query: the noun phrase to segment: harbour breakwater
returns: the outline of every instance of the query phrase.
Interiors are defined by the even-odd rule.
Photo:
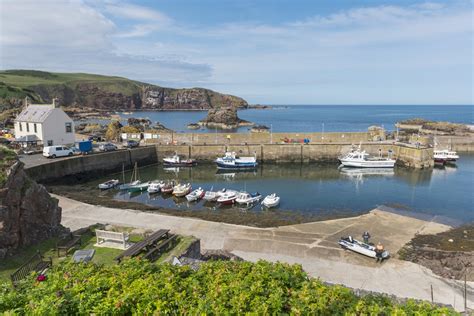
[[[233,151],[242,156],[255,155],[260,163],[273,163],[286,162],[299,163],[336,162],[339,156],[351,150],[352,143],[335,143],[313,144],[288,144],[228,145],[220,144],[198,145],[166,145],[160,144],[145,146],[135,149],[95,154],[50,161],[46,163],[34,166],[27,169],[28,174],[35,180],[43,182],[54,181],[72,175],[79,177],[99,176],[120,171],[124,168],[129,170],[136,163],[140,166],[158,163],[165,157],[175,153],[192,158],[204,163],[210,163],[227,151]],[[393,158],[397,158],[397,164],[411,168],[429,168],[433,166],[433,148],[417,148],[381,141],[383,142],[363,142],[362,146],[369,154],[376,155],[382,153],[385,157],[390,151]]]

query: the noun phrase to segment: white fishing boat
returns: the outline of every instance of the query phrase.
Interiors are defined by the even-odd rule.
[[[257,167],[256,155],[253,157],[241,157],[237,156],[235,152],[226,152],[224,157],[220,157],[215,160],[216,164],[217,164],[217,168],[222,169],[252,169]]]
[[[186,195],[186,198],[189,202],[196,201],[204,197],[205,193],[203,189],[200,186],[199,188],[194,190],[190,193]]]
[[[235,202],[239,204],[244,204],[249,205],[258,202],[262,198],[261,194],[257,192],[252,194],[247,192],[240,192],[237,196]]]
[[[175,186],[174,187],[172,192],[174,196],[178,197],[182,197],[190,193],[192,188],[190,183],[186,183],[188,184],[179,184]]]
[[[347,236],[349,237],[344,237],[339,240],[339,244],[342,248],[350,250],[358,253],[372,258],[376,258],[376,255],[375,246],[353,239],[351,236]],[[389,256],[389,252],[385,250],[382,254],[382,259],[387,259]]]
[[[273,194],[268,195],[263,199],[262,204],[264,206],[268,208],[270,208],[278,206],[280,202],[280,197],[275,194],[277,193],[273,193]]]
[[[370,155],[364,151],[361,150],[361,146],[359,146],[357,150],[353,150],[345,155],[339,158],[339,160],[343,166],[347,167],[368,168],[394,168],[396,160],[386,157],[386,158],[381,156],[377,157],[369,157]]]
[[[235,201],[237,197],[237,192],[233,190],[227,190],[221,194],[220,195],[217,199],[217,203],[225,205],[229,205],[234,204]]]
[[[148,193],[157,193],[161,191],[161,189],[165,184],[165,182],[163,181],[152,181],[147,189]]]
[[[459,159],[459,155],[454,151],[453,151],[446,149],[444,150],[434,150],[434,158],[435,162],[439,163],[454,162],[458,159]]]
[[[175,167],[181,166],[185,167],[188,166],[192,166],[197,163],[196,162],[194,159],[181,159],[181,157],[176,153],[172,156],[163,158],[163,161],[164,165],[169,166],[177,166]]]
[[[108,181],[107,181],[98,185],[98,188],[102,190],[105,190],[110,189],[115,187],[119,184],[119,180],[115,179],[113,179]]]

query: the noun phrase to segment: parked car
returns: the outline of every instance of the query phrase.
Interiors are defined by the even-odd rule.
[[[93,134],[95,135],[90,135],[88,138],[88,140],[95,142],[100,142],[102,141],[102,137],[99,135]]]
[[[138,142],[134,140],[128,140],[122,144],[126,148],[134,148],[139,146],[139,142]]]
[[[106,152],[109,151],[113,151],[117,150],[117,146],[111,143],[104,143],[99,146],[99,150],[102,151]]]
[[[65,146],[61,145],[57,146],[47,146],[43,148],[43,156],[49,158],[63,157],[68,156],[72,156],[73,154],[73,150]]]

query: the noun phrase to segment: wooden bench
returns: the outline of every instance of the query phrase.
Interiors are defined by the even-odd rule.
[[[129,237],[128,233],[122,232],[116,232],[101,230],[95,230],[97,239],[97,244],[100,244],[106,241],[110,241],[117,242],[122,244],[124,249],[126,248],[127,243],[129,239]]]
[[[44,258],[39,251],[34,255],[26,262],[21,266],[13,273],[10,276],[13,285],[15,286],[16,283],[21,280],[28,276],[32,272],[36,272],[38,273],[52,266],[52,258],[44,259]]]
[[[70,233],[66,238],[59,241],[56,246],[57,252],[57,256],[60,257],[61,249],[62,251],[63,249],[65,257],[67,255],[70,249],[77,245],[81,246],[81,235]]]
[[[154,246],[160,240],[164,238],[168,239],[169,230],[162,229],[155,232],[150,235],[143,240],[133,245],[121,254],[114,259],[119,262],[123,257],[133,257],[137,255],[143,251],[148,251],[148,249]]]
[[[164,240],[163,240],[152,247],[143,257],[143,258],[148,260],[152,262],[156,260],[159,256],[171,248],[172,248],[175,243],[177,239],[177,235],[170,235],[170,237]]]

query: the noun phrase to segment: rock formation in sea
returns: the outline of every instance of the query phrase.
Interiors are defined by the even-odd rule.
[[[65,229],[61,224],[61,209],[58,205],[58,200],[50,196],[45,187],[37,183],[28,176],[25,172],[23,163],[19,161],[14,153],[3,147],[0,147],[0,159],[2,163],[0,172],[2,177],[0,188],[0,258],[3,258],[17,249],[21,247],[33,245],[62,233]]]
[[[236,128],[240,126],[250,126],[254,125],[253,123],[245,120],[240,119],[237,114],[237,109],[232,107],[220,107],[218,108],[210,109],[206,118],[198,122],[199,125],[213,128],[226,129],[232,129]]]

